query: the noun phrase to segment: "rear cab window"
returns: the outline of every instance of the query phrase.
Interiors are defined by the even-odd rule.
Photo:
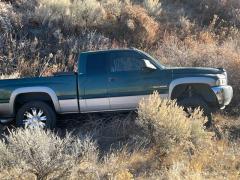
[[[108,67],[107,64],[106,53],[101,53],[103,52],[99,53],[100,52],[96,53],[91,53],[87,55],[86,68],[86,74],[91,75],[97,75],[106,74],[108,70],[107,71]]]

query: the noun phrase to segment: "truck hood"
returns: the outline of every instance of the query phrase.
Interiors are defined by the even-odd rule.
[[[194,67],[171,67],[166,69],[171,70],[172,70],[172,73],[175,74],[221,74],[225,71],[223,69],[219,68],[220,69],[214,68],[210,68]]]

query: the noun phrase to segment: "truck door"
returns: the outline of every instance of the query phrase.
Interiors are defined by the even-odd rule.
[[[79,63],[81,67],[79,67],[80,71],[82,71],[83,67],[85,72],[81,72],[79,75],[79,91],[80,112],[92,112],[105,111],[110,109],[109,99],[107,93],[108,79],[107,72],[107,68],[105,54],[100,52],[95,53],[93,51],[92,53],[88,53],[82,56]]]
[[[111,110],[115,110],[120,109],[124,110],[131,109],[135,109],[138,105],[139,102],[142,98],[147,96],[156,90],[163,96],[167,96],[168,91],[168,87],[166,85],[167,77],[166,79],[167,74],[163,71],[159,69],[147,59],[142,59],[141,55],[134,51],[126,51],[124,52],[116,52],[109,54],[108,61],[109,67],[110,65],[110,70],[108,79],[109,87],[108,91],[110,99],[110,106]]]

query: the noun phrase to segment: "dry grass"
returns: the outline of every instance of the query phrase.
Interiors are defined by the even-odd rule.
[[[102,24],[102,23],[105,18],[105,13],[104,9],[100,3],[101,2],[99,2],[95,0],[80,0],[82,1],[76,0],[72,1],[68,0],[59,0],[61,1],[53,0],[42,0],[40,1],[39,2],[39,7],[36,11],[36,15],[41,19],[43,24],[48,23],[50,26],[55,22],[63,23],[66,26],[71,26],[75,25],[78,27],[95,27]]]
[[[14,26],[15,26],[19,23],[19,19],[13,9],[12,6],[3,2],[0,2],[0,32],[2,33],[7,32],[11,32],[13,30]]]
[[[147,10],[150,15],[155,17],[160,16],[161,16],[162,11],[161,2],[158,0],[144,0],[143,3],[143,7]]]
[[[6,143],[3,141],[1,141],[1,153],[0,157],[1,161],[1,178],[8,177],[8,174],[4,174],[5,170],[9,170],[14,172],[17,168],[18,173],[10,174],[16,178],[19,177],[19,178],[23,177],[25,173],[34,175],[38,179],[46,179],[49,177],[62,177],[68,175],[73,167],[75,168],[76,164],[80,164],[84,162],[89,162],[93,163],[97,161],[98,152],[97,148],[90,138],[86,138],[82,140],[79,138],[75,138],[68,134],[62,139],[57,135],[49,131],[45,131],[41,129],[19,129],[15,130],[12,130],[8,136],[6,136]]]
[[[189,119],[185,116],[185,112],[179,107],[177,107],[174,101],[161,100],[157,94],[154,94],[148,99],[143,100],[140,105],[139,114],[134,124],[134,114],[110,115],[89,115],[89,121],[79,127],[79,129],[75,129],[74,135],[69,134],[59,135],[52,132],[40,129],[15,129],[10,131],[0,143],[0,179],[52,179],[56,178],[65,179],[131,179],[135,178],[142,179],[222,179],[226,178],[231,179],[238,179],[240,168],[240,153],[236,137],[234,139],[225,132],[218,130],[222,135],[223,139],[219,140],[211,136],[215,133],[206,131],[203,127],[203,123],[204,119],[198,111]],[[222,118],[216,115],[215,120],[216,127],[222,123]],[[101,146],[102,142],[110,144],[107,146]],[[111,141],[106,142],[106,138],[111,138]],[[147,141],[142,141],[145,139],[150,139]],[[226,127],[224,131],[228,131]]]
[[[158,33],[159,29],[159,25],[158,24],[154,19],[150,17],[145,9],[140,6],[134,5],[135,6],[127,5],[126,5],[123,10],[121,19],[122,21],[122,27],[126,34],[131,33],[129,35],[133,37],[132,39],[133,43],[138,43],[136,44],[143,43],[152,43],[156,41],[156,37]],[[126,38],[130,38],[127,35]]]
[[[164,64],[174,66],[199,66],[222,67],[227,69],[229,77],[229,82],[234,88],[234,100],[228,111],[237,117],[233,118],[221,115],[215,115],[215,126],[211,131],[215,132],[218,138],[214,136],[203,128],[204,119],[198,111],[188,120],[183,111],[173,101],[161,100],[156,93],[141,103],[136,124],[134,114],[89,115],[88,120],[74,131],[75,136],[66,134],[61,136],[49,131],[22,129],[11,131],[0,144],[0,179],[53,179],[61,174],[61,179],[136,179],[239,179],[240,174],[239,149],[239,117],[240,83],[239,79],[240,51],[240,5],[239,0],[191,0],[130,0],[126,1],[114,0],[48,0],[16,0],[16,1],[0,1],[0,79],[15,78],[19,77],[49,75],[57,71],[71,71],[76,70],[77,58],[79,52],[86,50],[104,49],[135,46],[155,55]],[[69,120],[64,126],[69,126]]]
[[[39,18],[42,24],[47,24],[51,27],[55,25],[59,26],[66,30],[71,31],[78,31],[77,29],[81,30],[82,28],[99,29],[103,30],[108,34],[116,34],[112,31],[118,30],[118,36],[115,37],[119,39],[123,38],[125,40],[129,39],[134,43],[154,43],[159,29],[158,23],[152,18],[148,15],[148,11],[138,5],[133,5],[129,2],[123,2],[115,0],[107,1],[103,1],[89,0],[91,1],[79,0],[74,1],[66,0],[59,1],[53,0],[49,1],[41,0],[37,9],[35,13],[36,18]],[[156,10],[149,2],[145,7],[149,7],[149,11],[157,14]],[[38,22],[38,19],[34,20]]]
[[[16,74],[6,75],[0,75],[0,79],[15,79],[19,77],[19,73],[14,73]]]
[[[57,31],[52,32],[54,37],[51,37],[57,41],[54,48],[52,43],[51,45],[51,39],[44,40],[40,37],[31,39],[26,38],[23,34],[19,34],[20,38],[16,38],[13,34],[0,34],[0,64],[1,62],[0,70],[1,74],[8,75],[18,73],[20,77],[33,76],[50,75],[55,72],[60,71],[71,71],[76,70],[77,61],[78,53],[81,50],[107,49],[115,46],[111,43],[109,39],[95,31],[90,31],[86,30],[81,32],[78,37],[70,36],[62,39],[62,35],[61,31]],[[43,32],[43,34],[47,36],[48,32]],[[44,54],[39,53],[44,51]]]

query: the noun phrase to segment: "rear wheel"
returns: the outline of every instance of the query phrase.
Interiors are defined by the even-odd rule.
[[[178,105],[184,107],[184,109],[190,116],[194,110],[198,108],[199,108],[203,111],[203,115],[207,117],[208,119],[208,120],[205,124],[206,127],[210,127],[212,123],[212,116],[211,112],[212,113],[211,109],[205,101],[200,97],[188,97],[183,99],[178,102]]]
[[[16,123],[18,127],[32,127],[30,128],[39,127],[52,129],[55,127],[56,123],[56,116],[55,112],[52,107],[50,107],[47,103],[40,101],[35,101],[33,102],[29,102],[23,105],[18,111],[16,117]]]

